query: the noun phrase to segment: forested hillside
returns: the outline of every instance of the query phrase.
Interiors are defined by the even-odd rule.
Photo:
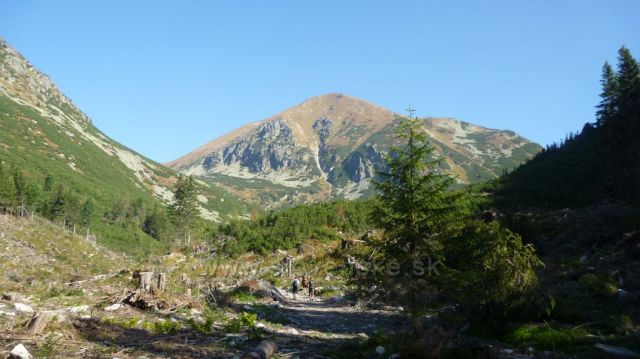
[[[607,63],[603,66],[601,102],[597,106],[597,118],[595,122],[586,123],[580,132],[568,134],[564,140],[548,146],[527,163],[508,175],[491,182],[483,188],[495,193],[495,202],[501,206],[525,208],[529,207],[558,208],[583,206],[609,200],[629,200],[637,202],[640,198],[640,71],[638,63],[627,48],[622,47],[619,52],[619,62],[615,70]]]

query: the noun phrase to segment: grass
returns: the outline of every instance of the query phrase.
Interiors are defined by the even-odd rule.
[[[593,342],[593,337],[591,333],[584,328],[578,327],[571,327],[565,328],[546,325],[535,325],[527,324],[517,328],[506,337],[506,342],[519,347],[532,347],[538,350],[547,350],[555,352],[560,352],[568,354],[579,354],[584,353],[591,349]]]
[[[52,287],[47,291],[41,299],[45,299],[59,297],[84,296],[84,292],[78,288],[68,288]]]
[[[109,325],[119,327],[127,330],[132,329],[138,328],[139,325],[144,322],[140,318],[136,317],[126,318],[120,318],[110,317],[104,319],[103,322]]]
[[[38,217],[31,219],[21,219],[10,216],[0,216],[0,220],[5,237],[0,237],[0,248],[13,248],[8,254],[0,258],[0,286],[4,289],[32,295],[42,301],[60,297],[63,301],[80,302],[86,296],[82,289],[64,284],[76,280],[90,280],[92,275],[113,273],[130,266],[131,262],[126,258],[99,247],[95,247],[81,237],[75,236],[59,227]],[[129,278],[115,276],[108,280],[109,284],[116,285]]]
[[[58,352],[59,344],[61,340],[61,336],[56,335],[56,333],[51,332],[46,335],[44,344],[43,344],[38,348],[36,353],[36,357],[41,358],[54,358],[58,357]]]
[[[240,288],[234,292],[232,296],[233,297],[235,301],[242,303],[253,303],[257,301],[258,297],[255,295],[251,293],[245,288]]]
[[[156,334],[174,334],[179,330],[181,326],[179,322],[171,320],[166,320],[150,321],[136,317],[126,318],[120,318],[110,317],[103,320],[104,323],[113,326],[128,330],[135,329],[144,329]]]
[[[163,320],[154,322],[151,327],[153,332],[157,334],[173,334],[177,332],[180,328],[180,324],[178,322],[170,320]],[[150,326],[146,326],[147,328]]]

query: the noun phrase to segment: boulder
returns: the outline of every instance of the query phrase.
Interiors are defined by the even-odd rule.
[[[16,311],[20,312],[29,313],[33,313],[34,311],[34,309],[28,305],[21,303],[14,303],[14,307]]]
[[[16,345],[11,351],[9,357],[9,359],[31,359],[33,358],[24,345],[20,343],[20,344]]]
[[[116,304],[113,304],[104,308],[105,311],[113,311],[118,310],[121,306],[122,305],[118,303],[114,303]]]

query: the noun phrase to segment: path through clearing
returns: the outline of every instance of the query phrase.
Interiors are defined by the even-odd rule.
[[[365,339],[369,336],[379,331],[387,333],[400,330],[406,321],[399,310],[380,310],[360,309],[352,303],[346,301],[339,298],[321,299],[310,300],[307,295],[299,295],[295,301],[289,293],[285,293],[288,303],[272,306],[277,309],[264,314],[264,318],[271,323],[277,323],[283,325],[272,331],[279,346],[280,358],[327,358],[326,353],[355,339]]]

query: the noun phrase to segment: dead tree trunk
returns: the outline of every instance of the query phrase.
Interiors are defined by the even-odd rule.
[[[283,273],[285,273],[290,276],[291,276],[292,272],[292,267],[293,257],[289,255],[285,256],[282,261],[283,267]]]

